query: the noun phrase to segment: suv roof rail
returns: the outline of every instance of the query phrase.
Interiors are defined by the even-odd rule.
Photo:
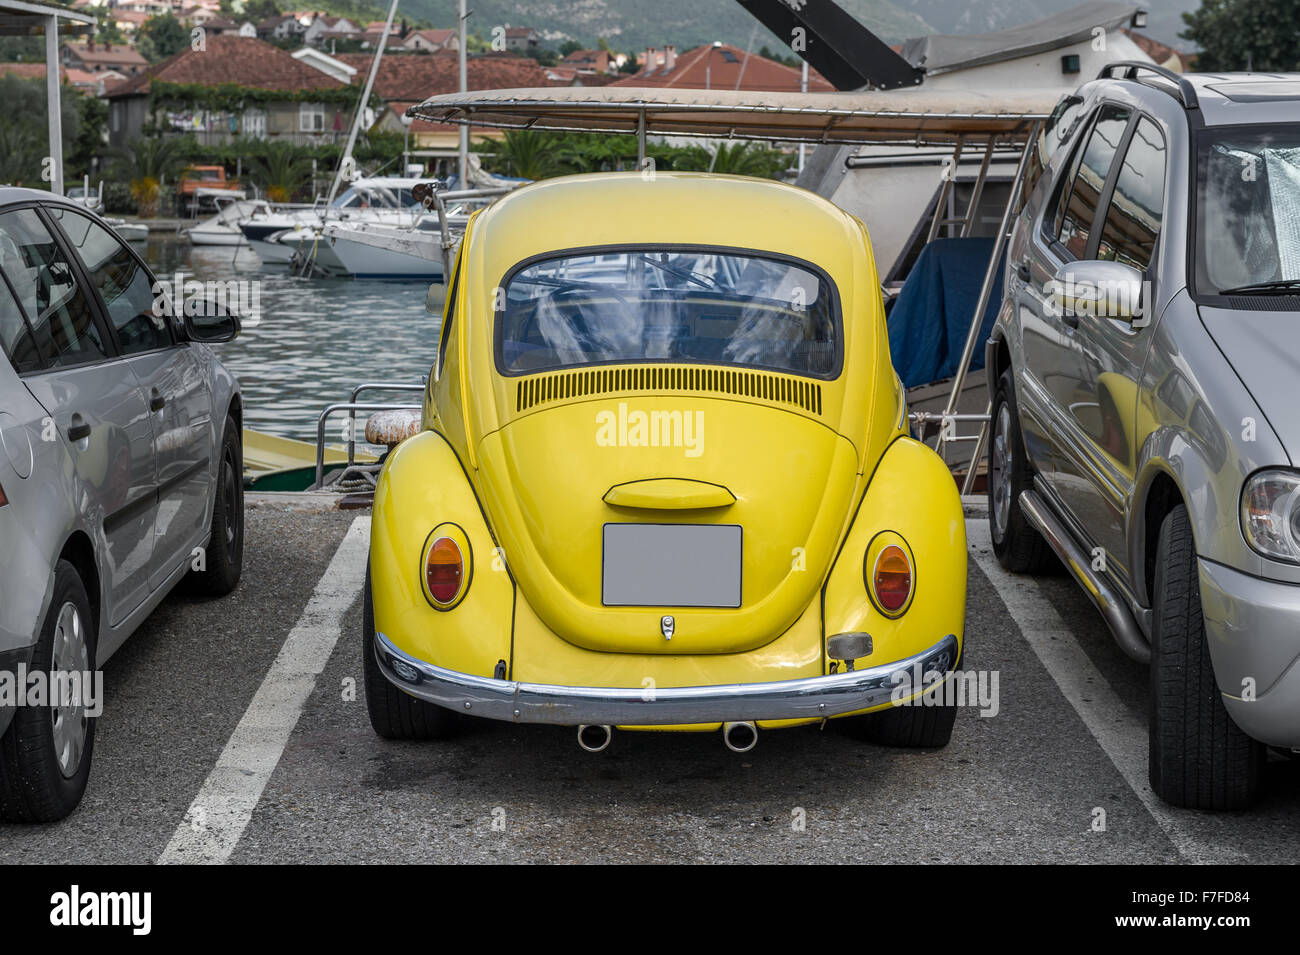
[[[1098,79],[1113,78],[1114,73],[1121,71],[1125,74],[1121,78],[1142,82],[1138,76],[1139,71],[1151,73],[1174,84],[1176,94],[1186,109],[1199,109],[1199,100],[1193,84],[1184,76],[1156,64],[1136,61],[1114,61],[1104,65],[1098,75]]]

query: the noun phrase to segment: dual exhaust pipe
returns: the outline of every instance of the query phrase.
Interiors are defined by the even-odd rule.
[[[723,739],[728,749],[737,753],[747,753],[755,747],[758,739],[758,729],[753,721],[725,722],[722,729]],[[577,731],[578,743],[583,750],[590,753],[599,753],[608,747],[612,739],[612,726],[607,724],[585,724],[579,726]]]

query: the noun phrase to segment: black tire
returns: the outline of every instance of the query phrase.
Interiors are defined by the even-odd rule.
[[[204,557],[204,570],[190,572],[189,583],[193,592],[212,597],[224,596],[235,589],[241,577],[244,539],[244,510],[241,431],[233,418],[227,418],[223,435],[209,540]]]
[[[1020,493],[1032,488],[1033,471],[1025,451],[1015,398],[1014,377],[1009,367],[999,378],[992,406],[989,443],[988,500],[990,534],[995,555],[1003,568],[1015,573],[1037,573],[1052,570],[1057,560],[1047,543],[1024,515],[1019,505]]]
[[[1215,810],[1239,809],[1252,805],[1258,794],[1265,751],[1263,745],[1246,735],[1232,720],[1224,705],[1213,669],[1203,622],[1195,544],[1185,505],[1178,505],[1163,519],[1158,543],[1153,601],[1154,611],[1151,674],[1149,779],[1153,790],[1162,800],[1179,807]]]
[[[850,736],[880,745],[901,748],[941,748],[947,746],[951,739],[957,713],[956,705],[927,705],[918,704],[894,706],[888,709],[836,721]],[[959,659],[953,670],[960,670],[963,662]]]
[[[416,698],[404,692],[388,680],[380,670],[374,649],[374,637],[375,633],[369,571],[367,572],[363,596],[362,654],[364,685],[368,714],[374,731],[382,738],[396,740],[426,740],[446,738],[456,730],[459,715],[441,707]]]
[[[49,706],[26,706],[17,710],[9,727],[0,741],[0,819],[13,822],[53,822],[63,819],[76,809],[86,788],[91,766],[96,718],[85,717],[85,737],[78,761],[68,768],[73,770],[66,776],[56,748],[53,713]],[[50,673],[55,654],[55,633],[61,611],[68,603],[74,607],[83,628],[86,671],[94,672],[95,628],[85,587],[75,567],[61,559],[56,566],[53,596],[28,668],[29,673]]]

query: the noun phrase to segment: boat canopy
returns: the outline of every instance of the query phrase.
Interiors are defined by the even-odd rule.
[[[953,146],[959,140],[1023,145],[1037,122],[1047,119],[1062,94],[1057,90],[1002,90],[991,92],[956,90],[911,90],[822,93],[797,93],[620,87],[489,90],[435,95],[407,109],[408,116],[433,122],[515,129],[598,132],[852,145]]]

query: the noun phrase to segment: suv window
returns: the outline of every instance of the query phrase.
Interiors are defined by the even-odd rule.
[[[107,229],[85,214],[65,208],[49,208],[50,212],[62,228],[76,250],[105,303],[123,354],[132,354],[170,346],[172,341],[164,316],[156,313],[153,278],[126,245]]]
[[[85,291],[79,284],[74,269],[35,210],[27,208],[0,215],[0,268],[10,283],[39,343],[54,366],[76,364],[107,358],[108,350]]]
[[[1163,135],[1155,123],[1144,117],[1138,121],[1118,176],[1102,229],[1097,258],[1118,261],[1143,271],[1150,265],[1162,222],[1165,176],[1166,147]]]
[[[1199,134],[1196,201],[1196,292],[1213,295],[1246,284],[1300,281],[1300,218],[1295,214],[1300,205],[1300,123],[1277,122],[1264,126],[1236,126],[1207,129]]]
[[[1055,237],[1073,258],[1081,258],[1085,255],[1100,197],[1112,163],[1129,121],[1130,111],[1123,107],[1108,105],[1102,107],[1082,154],[1074,179],[1062,193],[1061,205],[1057,213],[1058,228]]]

